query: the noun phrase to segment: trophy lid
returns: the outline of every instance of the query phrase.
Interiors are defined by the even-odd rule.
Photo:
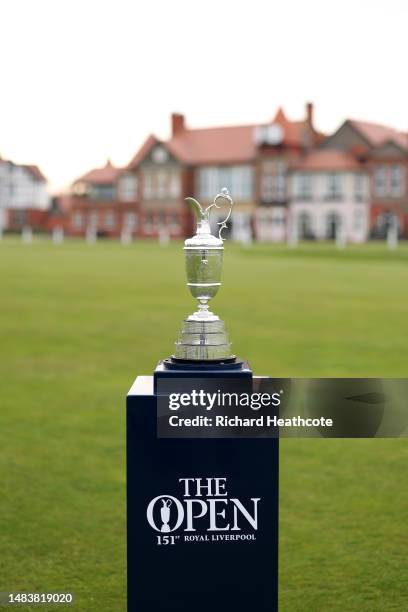
[[[216,195],[212,203],[207,208],[203,209],[200,203],[194,198],[189,197],[185,200],[194,206],[197,217],[197,225],[196,234],[192,237],[185,240],[184,245],[184,249],[190,250],[195,249],[223,249],[223,239],[221,235],[223,229],[227,227],[227,222],[231,215],[233,202],[229,194],[228,189],[223,188],[220,193]],[[209,217],[212,207],[220,208],[219,201],[224,200],[228,202],[229,208],[228,214],[224,220],[217,223],[220,227],[218,237],[214,236],[211,232]]]

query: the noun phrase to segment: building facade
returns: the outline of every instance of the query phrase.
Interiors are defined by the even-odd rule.
[[[345,121],[333,135],[323,135],[314,126],[313,105],[308,103],[302,120],[292,121],[280,108],[271,120],[261,124],[197,129],[188,128],[183,114],[171,115],[171,134],[169,140],[161,140],[151,134],[125,168],[116,168],[109,162],[102,168],[94,169],[73,182],[69,203],[60,214],[59,223],[64,222],[66,231],[73,235],[85,235],[90,227],[100,236],[117,237],[125,232],[135,237],[156,238],[164,233],[167,237],[182,238],[192,233],[194,219],[184,199],[192,195],[206,206],[223,186],[228,188],[234,200],[234,213],[229,224],[230,238],[242,241],[285,241],[292,232],[300,239],[326,240],[341,236],[345,241],[362,242],[370,238],[384,238],[391,224],[398,224],[400,236],[408,236],[408,135],[380,125],[350,120]],[[213,218],[214,228],[218,219],[216,210]]]
[[[153,134],[149,137],[130,163],[126,171],[137,175],[139,200],[142,219],[141,236],[156,236],[165,227],[173,236],[184,236],[192,231],[192,214],[186,206],[184,199],[191,194],[206,206],[223,187],[228,188],[234,199],[234,210],[229,229],[232,239],[247,241],[253,238],[264,240],[281,240],[285,238],[290,200],[290,169],[292,164],[323,141],[324,136],[316,131],[313,124],[313,107],[308,103],[304,119],[300,121],[290,121],[281,108],[272,120],[264,124],[197,129],[188,129],[183,115],[173,114],[171,120],[171,138],[167,141],[160,141]],[[218,217],[215,213],[212,220],[215,225]]]
[[[0,158],[0,226],[2,230],[19,231],[25,226],[29,226],[33,229],[43,229],[47,222],[49,199],[46,180],[39,168],[34,165],[20,165]]]
[[[91,233],[97,236],[110,238],[121,236],[125,231],[130,238],[138,235],[140,221],[137,176],[122,169],[116,167],[108,160],[104,167],[94,169],[75,180],[71,187],[71,191],[69,195],[56,198],[51,214],[51,227],[61,227],[68,235],[81,237]]]
[[[290,223],[295,225],[297,236],[304,240],[310,239],[327,240],[338,239],[340,232],[343,239],[352,242],[364,242],[369,234],[370,216],[370,179],[367,167],[352,155],[342,151],[318,149],[307,154],[290,171],[290,208],[291,214]]]
[[[360,121],[346,120],[332,136],[328,137],[323,145],[325,149],[333,149],[353,154],[367,169],[369,180],[369,202],[370,206],[369,227],[369,237],[378,238],[384,238],[391,224],[396,223],[400,236],[408,237],[408,133],[403,133],[385,126]]]

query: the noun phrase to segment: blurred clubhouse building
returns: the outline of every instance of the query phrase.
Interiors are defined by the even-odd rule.
[[[47,184],[46,179],[38,167],[34,165],[20,165],[0,158],[0,229],[7,229],[11,231],[18,231],[25,226],[29,226],[40,231],[46,229],[48,224],[50,199],[47,190]]]
[[[116,168],[108,161],[104,167],[92,170],[74,182],[69,194],[54,199],[48,213],[47,229],[60,226],[68,235],[83,236],[90,228],[100,236],[117,237],[125,232],[134,237],[157,237],[162,231],[179,238],[191,234],[194,218],[183,198],[192,195],[205,205],[226,185],[236,203],[229,230],[232,238],[237,240],[284,241],[292,231],[301,239],[333,239],[340,231],[349,242],[363,242],[370,238],[383,238],[391,225],[398,228],[399,236],[408,237],[408,135],[391,128],[361,121],[347,120],[331,135],[322,134],[314,127],[313,104],[306,104],[304,119],[292,122],[280,108],[272,120],[264,124],[196,129],[189,129],[182,114],[171,115],[171,137],[166,142],[150,135],[126,168]]]

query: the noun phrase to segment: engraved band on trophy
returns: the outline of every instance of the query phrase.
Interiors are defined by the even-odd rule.
[[[223,252],[224,248],[222,235],[222,230],[226,227],[232,211],[233,201],[228,191],[225,187],[205,210],[195,198],[186,198],[187,202],[193,206],[197,217],[197,229],[195,235],[185,241],[184,248],[186,265],[187,285],[191,293],[198,301],[198,309],[184,320],[172,359],[176,361],[211,362],[230,362],[235,360],[235,356],[231,352],[231,347],[224,323],[219,317],[209,310],[208,301],[216,295],[221,285],[221,276]],[[222,202],[227,203],[229,207],[228,213],[224,220],[217,223],[220,227],[218,238],[212,234],[209,219],[211,210],[215,208],[219,209]]]

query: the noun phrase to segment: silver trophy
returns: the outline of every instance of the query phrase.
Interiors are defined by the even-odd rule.
[[[185,319],[176,345],[176,349],[173,358],[184,361],[223,361],[236,359],[231,353],[231,347],[224,323],[219,317],[209,310],[208,301],[216,295],[221,285],[221,276],[223,252],[224,248],[222,235],[222,230],[226,227],[232,211],[233,201],[225,187],[207,208],[203,209],[199,202],[193,198],[186,198],[187,202],[193,206],[197,216],[197,230],[195,235],[185,241],[184,246],[186,265],[187,285],[191,293],[198,301],[198,310]],[[224,220],[218,223],[220,227],[218,238],[212,234],[209,219],[211,210],[215,208],[220,209],[222,204],[228,204],[228,212]]]

